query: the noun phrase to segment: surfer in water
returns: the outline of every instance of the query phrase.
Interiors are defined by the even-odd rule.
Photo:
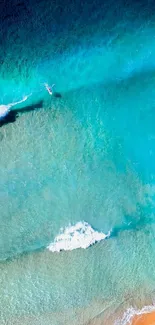
[[[12,107],[25,101],[29,98],[27,97],[29,97],[33,94],[29,94],[31,95],[24,96],[23,99],[17,102],[15,102],[5,105],[4,104],[0,105],[0,120],[1,120],[6,117],[11,110]]]
[[[47,84],[49,83],[44,83],[44,85],[49,94],[52,95],[53,93],[53,88],[55,85],[54,83],[51,87]]]

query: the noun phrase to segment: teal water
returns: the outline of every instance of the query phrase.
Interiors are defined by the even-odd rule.
[[[155,169],[154,160],[155,147],[154,116],[154,57],[155,53],[154,30],[154,17],[147,13],[149,8],[138,7],[138,4],[131,8],[122,7],[120,15],[119,8],[113,24],[110,19],[114,14],[114,9],[96,6],[92,12],[85,28],[82,20],[88,16],[88,4],[84,5],[81,18],[76,13],[78,8],[71,4],[70,25],[65,19],[62,25],[58,18],[50,24],[50,20],[58,9],[49,9],[40,2],[33,8],[29,7],[32,15],[27,23],[27,31],[31,31],[29,38],[24,25],[24,15],[18,18],[18,27],[12,24],[7,33],[7,37],[1,51],[5,48],[6,54],[1,70],[0,79],[1,103],[6,104],[32,92],[31,96],[25,105],[18,106],[22,111],[15,123],[4,125],[0,128],[0,224],[1,231],[0,242],[0,306],[1,324],[84,324],[102,312],[104,323],[104,310],[110,310],[109,314],[114,312],[115,308],[126,303],[127,299],[143,297],[154,298],[154,222]],[[106,234],[111,229],[111,237],[85,250],[81,249],[68,252],[52,253],[45,248],[53,241],[62,228],[74,225],[79,221],[86,221],[96,230]],[[50,97],[43,86],[44,82],[55,83],[56,91],[61,92],[62,98]],[[23,115],[22,108],[39,102],[43,99],[43,107]],[[105,18],[101,17],[103,10],[107,9]],[[67,16],[67,6],[62,13]],[[12,34],[12,42],[9,41]]]

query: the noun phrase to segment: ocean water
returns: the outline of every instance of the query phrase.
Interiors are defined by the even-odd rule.
[[[31,325],[94,324],[126,324],[134,310],[143,310],[154,303],[155,275],[155,138],[154,122],[155,118],[155,39],[154,2],[134,2],[120,1],[116,3],[112,1],[79,2],[75,1],[65,3],[38,0],[22,2],[15,0],[7,4],[1,4],[0,19],[0,98],[3,105],[21,100],[25,96],[32,94],[25,102],[12,108],[17,115],[15,123],[4,123],[0,127],[0,324],[5,325],[27,324]],[[48,95],[43,83],[55,84],[53,96]]]

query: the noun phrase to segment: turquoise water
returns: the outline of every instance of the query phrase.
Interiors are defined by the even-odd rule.
[[[110,315],[114,313],[116,307],[121,306],[122,312],[126,307],[126,301],[146,297],[146,303],[154,297],[154,250],[154,204],[155,186],[154,141],[155,137],[154,124],[154,84],[155,80],[154,67],[155,44],[154,39],[154,17],[150,15],[149,7],[135,5],[131,8],[120,3],[120,8],[101,4],[83,4],[82,9],[75,3],[62,9],[62,22],[58,15],[61,6],[52,8],[40,2],[32,7],[28,4],[29,20],[25,12],[18,16],[18,26],[14,23],[7,29],[7,36],[1,50],[1,58],[5,55],[0,74],[0,96],[2,105],[15,101],[32,92],[32,95],[25,104],[18,106],[21,111],[15,123],[3,125],[0,129],[0,222],[1,229],[0,244],[0,304],[1,324],[84,324],[100,314],[107,325],[105,311]],[[94,230],[107,234],[111,229],[111,237],[88,248],[56,253],[49,252],[46,247],[55,239],[61,229],[75,224],[80,221],[88,222]],[[62,98],[50,97],[43,86],[43,82],[56,83],[55,90],[61,93]],[[43,99],[43,107],[22,115],[22,107],[35,105]],[[68,13],[70,20],[64,19]],[[78,10],[82,10],[81,16],[78,15]]]

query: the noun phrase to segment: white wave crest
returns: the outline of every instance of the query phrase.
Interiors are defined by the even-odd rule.
[[[59,252],[63,250],[73,250],[78,248],[82,248],[85,249],[99,241],[103,240],[107,237],[109,237],[110,233],[107,234],[107,235],[101,232],[95,231],[88,223],[84,222],[79,222],[74,225],[75,226],[70,226],[64,229],[55,239],[53,243],[52,243],[47,247],[50,251],[55,252]]]
[[[0,105],[0,120],[3,118],[9,113],[10,109],[9,105]]]
[[[147,314],[155,311],[155,306],[154,304],[150,306],[145,306],[140,310],[141,309],[136,309],[132,307],[128,309],[127,310],[124,314],[122,319],[117,320],[114,324],[115,325],[125,325],[129,324],[130,325],[132,322],[133,318],[137,315]]]

